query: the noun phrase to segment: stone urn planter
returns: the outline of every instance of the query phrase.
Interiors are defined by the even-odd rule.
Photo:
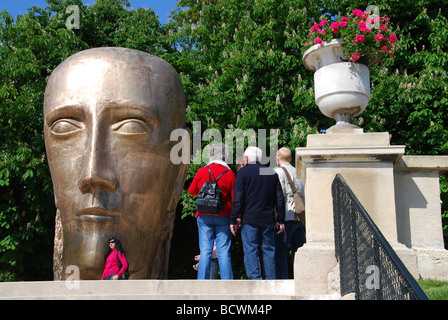
[[[314,72],[315,101],[322,113],[327,116],[336,120],[336,124],[327,130],[327,133],[350,132],[364,132],[361,128],[350,123],[351,118],[358,115],[364,111],[370,99],[370,76],[369,69],[365,64],[348,62],[348,58],[344,56],[342,46],[341,48],[342,39],[335,39],[330,42],[326,42],[312,46],[303,54],[303,63],[306,68]]]

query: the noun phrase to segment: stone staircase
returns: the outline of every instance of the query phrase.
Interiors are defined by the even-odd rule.
[[[343,299],[338,295],[302,296],[295,292],[294,280],[233,280],[229,281],[217,280],[137,280],[115,281],[59,281],[37,282],[10,282],[0,283],[0,299],[19,300],[104,300],[112,299],[131,300],[334,300]]]

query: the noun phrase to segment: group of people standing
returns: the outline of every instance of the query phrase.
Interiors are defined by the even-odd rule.
[[[304,195],[304,181],[297,178],[296,170],[291,164],[291,151],[287,148],[278,149],[276,160],[278,167],[273,170],[261,164],[262,150],[256,147],[250,146],[245,150],[243,163],[237,167],[238,172],[236,176],[224,160],[227,153],[226,145],[216,144],[209,149],[209,164],[198,170],[189,188],[190,195],[197,195],[206,181],[212,176],[215,178],[220,177],[217,183],[222,193],[223,206],[221,211],[213,214],[199,211],[196,212],[199,240],[200,254],[197,258],[199,262],[197,267],[198,279],[215,279],[217,271],[216,264],[217,259],[221,279],[233,279],[231,256],[230,252],[232,239],[240,228],[244,254],[244,265],[248,279],[287,279],[288,275],[287,251],[290,247],[294,258],[295,251],[305,243],[305,226],[295,218],[294,195],[285,171],[286,170],[295,186],[296,191]],[[128,264],[121,243],[116,237],[111,237],[105,257],[106,266],[101,280],[114,280],[121,279],[128,268]],[[260,263],[260,252],[262,254],[263,270]]]
[[[197,195],[206,181],[210,180],[210,174],[215,178],[221,176],[217,183],[221,190],[224,203],[222,211],[213,214],[199,211],[196,212],[199,238],[200,256],[198,268],[198,279],[210,279],[210,266],[214,249],[218,260],[221,279],[233,279],[233,275],[230,250],[232,238],[240,227],[244,254],[244,264],[247,276],[250,279],[282,279],[288,279],[287,251],[290,246],[294,257],[295,252],[305,241],[305,226],[294,218],[294,202],[293,193],[285,172],[281,167],[286,169],[293,181],[297,192],[304,194],[304,185],[303,180],[297,178],[296,170],[290,163],[292,159],[290,150],[286,148],[279,149],[277,153],[277,160],[278,168],[272,169],[261,164],[262,150],[256,147],[250,146],[245,150],[243,164],[235,175],[224,160],[226,153],[226,145],[216,144],[209,148],[209,161],[208,165],[198,170],[189,188],[189,194]],[[260,251],[263,258],[263,275],[260,261]]]

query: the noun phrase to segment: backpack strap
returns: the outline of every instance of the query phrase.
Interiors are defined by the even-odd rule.
[[[207,168],[209,172],[209,181],[213,181],[212,179],[212,175],[213,176],[209,167],[208,165]]]
[[[295,193],[297,192],[296,188],[286,168],[282,167],[279,167],[284,171],[290,185],[292,192]]]
[[[209,172],[209,179],[210,181],[214,181],[217,182],[223,175],[229,171],[231,170],[227,170],[220,174],[216,179],[212,180],[212,178],[213,174],[212,174],[210,169],[208,165],[207,168]]]
[[[218,177],[215,181],[217,182],[224,174],[230,171],[231,170],[227,170],[225,171],[220,175]]]

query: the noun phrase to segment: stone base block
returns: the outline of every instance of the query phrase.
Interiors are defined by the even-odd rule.
[[[419,277],[422,279],[430,279],[442,281],[448,281],[448,251],[443,249],[417,248],[413,248],[417,256]]]
[[[316,243],[307,243],[302,247],[298,249],[295,256],[294,269],[295,286],[296,294],[305,295],[325,295],[329,294],[328,275],[333,268],[337,265],[334,243],[326,242],[320,242]]]

